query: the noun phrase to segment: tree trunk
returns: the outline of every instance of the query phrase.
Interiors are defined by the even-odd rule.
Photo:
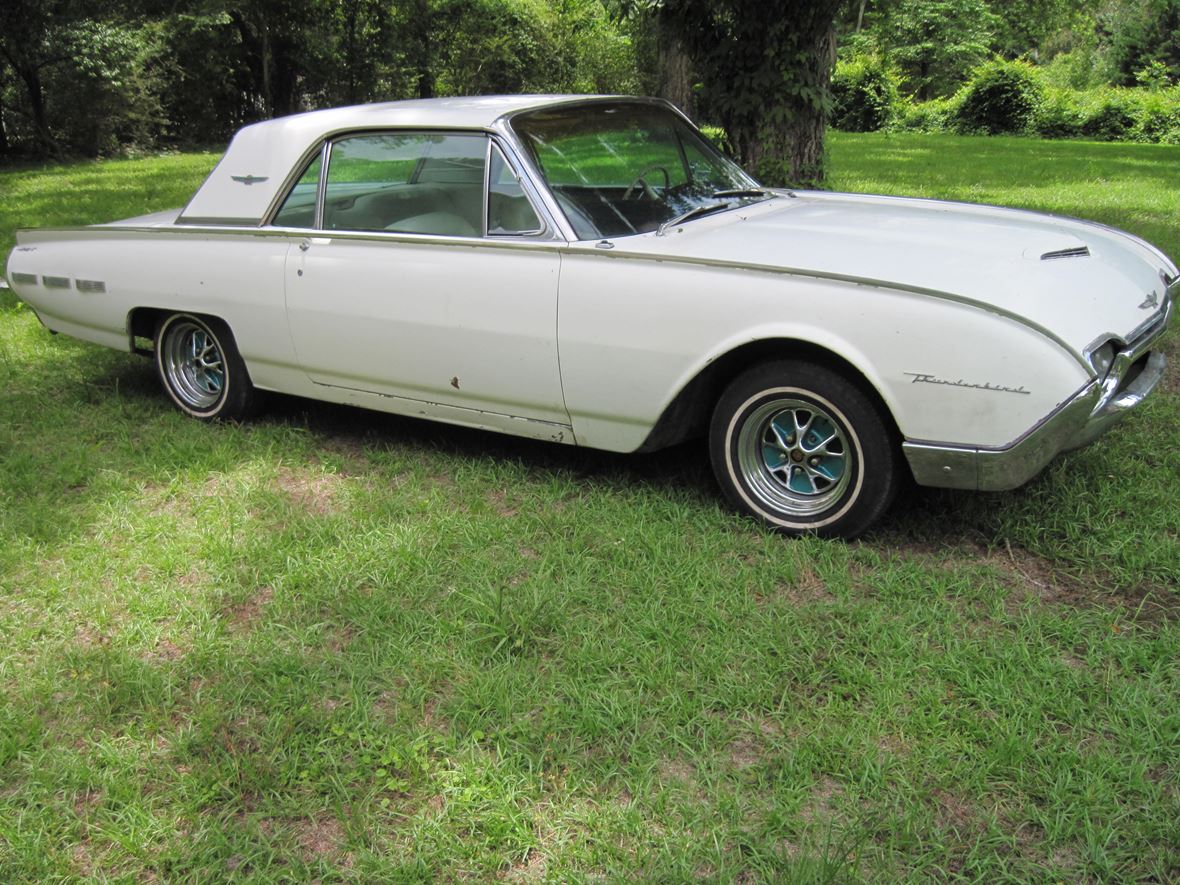
[[[56,147],[49,129],[45,107],[43,86],[41,82],[40,71],[36,66],[14,66],[14,69],[25,85],[29,101],[30,111],[36,138],[43,151],[54,152]]]
[[[824,142],[826,131],[826,116],[821,105],[795,96],[787,96],[782,108],[776,108],[773,102],[768,102],[765,112],[773,122],[768,122],[767,116],[723,120],[737,159],[740,164],[764,183],[775,186],[787,185],[816,186],[822,183],[824,176]],[[808,56],[803,66],[810,74],[814,87],[824,92],[828,90],[836,55],[836,36],[834,22],[830,21],[816,39],[807,43],[800,53]]]
[[[678,35],[661,24],[658,34],[659,96],[669,101],[691,118],[695,113],[691,61]]]
[[[263,100],[266,118],[271,118],[275,117],[275,107],[272,83],[272,71],[273,61],[268,22],[263,20],[260,27],[260,56]]]
[[[7,156],[10,151],[10,143],[8,137],[5,121],[5,110],[3,102],[3,96],[4,84],[0,81],[0,156]]]

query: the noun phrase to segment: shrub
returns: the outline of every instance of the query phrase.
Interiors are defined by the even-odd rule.
[[[1180,88],[1155,90],[1145,93],[1137,92],[1139,99],[1132,136],[1136,141],[1149,142],[1162,142],[1172,131],[1180,131]]]
[[[1079,102],[1079,93],[1071,89],[1047,88],[1034,116],[1032,130],[1036,134],[1044,138],[1069,138],[1082,136],[1085,114]]]
[[[1090,93],[1081,132],[1083,137],[1104,141],[1116,141],[1128,139],[1135,124],[1132,100],[1126,95],[1124,90],[1104,89]]]
[[[897,77],[878,55],[865,55],[837,63],[831,85],[833,100],[832,125],[837,129],[854,132],[878,131],[890,125],[897,114],[899,99]]]
[[[1042,88],[1031,65],[1020,61],[1013,62],[996,59],[977,68],[959,95],[955,121],[957,128],[962,132],[996,134],[1025,132],[1030,128],[1041,100]]]
[[[895,125],[899,130],[931,133],[945,131],[951,126],[957,106],[953,99],[936,99],[926,102],[902,105],[899,117]]]

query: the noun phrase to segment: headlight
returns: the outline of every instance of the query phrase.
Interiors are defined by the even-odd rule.
[[[1112,339],[1089,353],[1089,362],[1100,380],[1105,379],[1116,355],[1116,346]]]

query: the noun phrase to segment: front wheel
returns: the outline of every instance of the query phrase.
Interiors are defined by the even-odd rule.
[[[256,393],[227,325],[218,320],[187,314],[174,314],[165,318],[158,327],[155,338],[155,360],[161,382],[168,395],[181,410],[193,417],[204,420],[241,419],[254,412]]]
[[[752,515],[782,533],[852,538],[863,532],[885,512],[897,492],[900,480],[898,450],[884,420],[868,396],[843,376],[824,367],[800,361],[780,361],[756,366],[734,379],[718,401],[710,428],[710,451],[713,468],[726,497],[737,509]]]

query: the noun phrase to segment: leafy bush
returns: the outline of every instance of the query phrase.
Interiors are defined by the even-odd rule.
[[[1040,102],[1043,89],[1032,66],[1024,62],[995,59],[978,67],[959,95],[955,118],[957,128],[964,132],[994,134],[1026,132],[1032,123]]]
[[[1081,133],[1083,137],[1103,141],[1128,140],[1135,125],[1134,105],[1125,90],[1103,89],[1090,93]]]
[[[854,132],[878,131],[890,125],[896,116],[899,103],[898,79],[879,55],[862,55],[837,64],[831,84],[833,98],[832,125],[837,129]]]
[[[1080,93],[1070,88],[1046,88],[1033,120],[1032,132],[1042,137],[1051,139],[1081,137],[1086,119],[1086,115],[1078,100]]]
[[[898,130],[933,133],[950,129],[958,105],[953,98],[944,98],[918,103],[906,103],[901,106],[899,117],[895,125]]]
[[[1132,136],[1137,141],[1156,143],[1164,140],[1171,131],[1180,129],[1180,89],[1151,91],[1141,94]]]

